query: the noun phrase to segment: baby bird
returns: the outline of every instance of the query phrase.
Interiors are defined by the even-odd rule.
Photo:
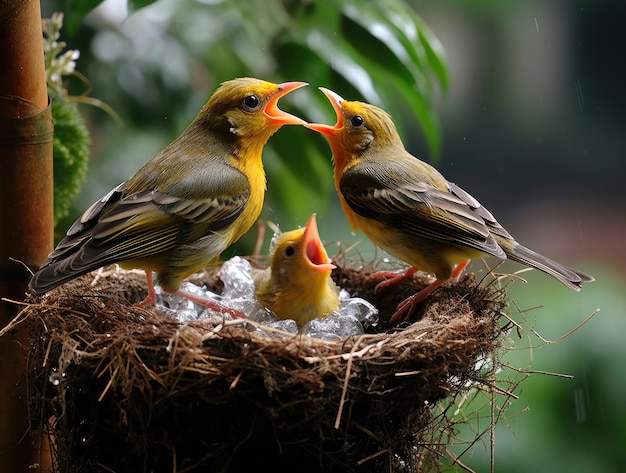
[[[310,124],[305,126],[324,135],[330,144],[334,166],[335,186],[343,209],[354,232],[358,227],[374,244],[412,266],[405,273],[378,284],[379,288],[414,274],[418,268],[436,276],[436,281],[399,304],[390,321],[410,320],[417,304],[443,283],[459,275],[472,258],[490,255],[503,259],[509,259],[545,272],[572,290],[579,291],[582,283],[595,280],[592,276],[564,266],[519,244],[477,200],[458,186],[448,181],[433,167],[410,154],[405,148],[390,116],[383,110],[370,104],[345,100],[331,90],[320,88],[330,101],[337,115],[336,125]]]
[[[109,264],[118,263],[124,268],[145,269],[148,282],[148,295],[140,305],[155,304],[156,297],[152,282],[152,271],[156,273],[158,283],[164,291],[178,294],[210,307],[223,311],[216,303],[179,291],[183,279],[204,267],[230,245],[239,239],[256,221],[262,209],[266,187],[266,181],[261,152],[269,138],[283,125],[306,123],[301,119],[279,109],[278,100],[288,93],[307,84],[302,82],[276,84],[252,78],[240,78],[222,83],[185,131],[163,150],[143,165],[135,174],[92,205],[69,229],[56,248],[30,281],[30,290],[36,294],[42,294],[81,275]]]
[[[316,222],[315,213],[309,219],[304,229],[300,229],[278,234],[272,243],[270,264],[266,269],[255,271],[253,275],[255,286],[255,298],[262,304],[271,310],[281,319],[294,319],[300,327],[315,318],[329,315],[339,307],[339,292],[330,275],[334,267],[320,239]]]

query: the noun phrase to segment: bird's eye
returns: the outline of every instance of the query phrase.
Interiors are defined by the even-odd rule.
[[[259,99],[256,95],[250,94],[252,95],[247,95],[244,99],[243,103],[247,108],[254,109],[259,105]]]
[[[294,246],[287,246],[285,250],[285,255],[288,257],[290,257],[294,255],[295,251],[296,250],[292,247]]]
[[[363,125],[364,123],[364,118],[359,115],[355,115],[350,119],[350,123],[352,127],[357,128]]]

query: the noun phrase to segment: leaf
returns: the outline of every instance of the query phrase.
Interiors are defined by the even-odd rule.
[[[404,2],[396,0],[384,0],[379,2],[365,3],[349,0],[347,5],[344,9],[344,14],[360,25],[370,33],[384,43],[406,67],[418,84],[423,92],[430,94],[432,90],[429,74],[433,74],[445,90],[448,85],[448,78],[442,46],[432,32],[410,6]],[[423,88],[426,84],[428,89]]]
[[[274,143],[270,146],[266,146],[264,154],[264,162],[268,178],[268,189],[266,203],[266,213],[270,212],[271,218],[284,225],[294,226],[303,213],[322,212],[329,206],[332,195],[332,172],[330,164],[330,150],[324,156],[307,140],[301,140],[295,147],[293,140],[284,141],[291,149],[291,153],[285,153],[284,147]],[[307,169],[298,168],[298,163]]]
[[[157,0],[128,0],[128,14],[130,15],[143,8],[150,5],[156,1]]]
[[[70,36],[73,36],[77,31],[85,16],[103,2],[103,0],[66,0],[64,25],[65,29]]]
[[[299,62],[301,69],[316,78],[316,84],[332,87],[347,99],[362,99],[385,109],[393,115],[399,129],[411,130],[416,126],[420,126],[432,154],[436,156],[440,149],[440,131],[432,101],[435,82],[439,83],[443,89],[447,89],[449,80],[442,48],[432,33],[409,5],[399,0],[382,0],[378,2],[364,2],[357,0],[332,1],[326,0],[317,2],[302,10],[294,19],[294,25],[289,31],[290,40],[302,49],[290,59]],[[307,62],[297,60],[299,54],[304,54]],[[409,109],[413,118],[406,118]],[[305,80],[313,82],[308,75]],[[298,47],[290,46],[294,51]]]
[[[86,15],[100,5],[105,0],[66,0],[65,7],[65,28],[68,34],[72,36],[76,33],[79,27],[82,23]],[[128,0],[128,15],[132,14],[139,10],[156,2],[158,0]]]
[[[423,23],[421,19],[417,19],[422,25],[419,29],[419,39],[424,49],[431,71],[434,72],[444,90],[448,90],[449,86],[449,76],[444,49],[442,44],[430,29]]]

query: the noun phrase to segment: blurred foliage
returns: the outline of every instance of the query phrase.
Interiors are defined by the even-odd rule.
[[[71,204],[84,182],[89,158],[90,142],[88,131],[84,121],[75,104],[67,100],[67,92],[63,84],[63,77],[75,73],[75,63],[80,53],[76,50],[69,50],[65,51],[66,43],[59,40],[61,29],[63,25],[63,15],[59,13],[54,13],[51,18],[42,20],[45,66],[49,97],[51,101],[51,110],[54,123],[53,152],[54,186],[54,225],[61,219],[69,214]]]

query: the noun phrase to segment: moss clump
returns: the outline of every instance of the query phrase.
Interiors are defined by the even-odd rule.
[[[75,104],[69,101],[52,87],[48,91],[52,104],[52,114],[54,122],[53,154],[54,166],[54,221],[55,225],[63,218],[68,215],[72,201],[80,189],[85,180],[89,157],[90,139],[87,128]]]

